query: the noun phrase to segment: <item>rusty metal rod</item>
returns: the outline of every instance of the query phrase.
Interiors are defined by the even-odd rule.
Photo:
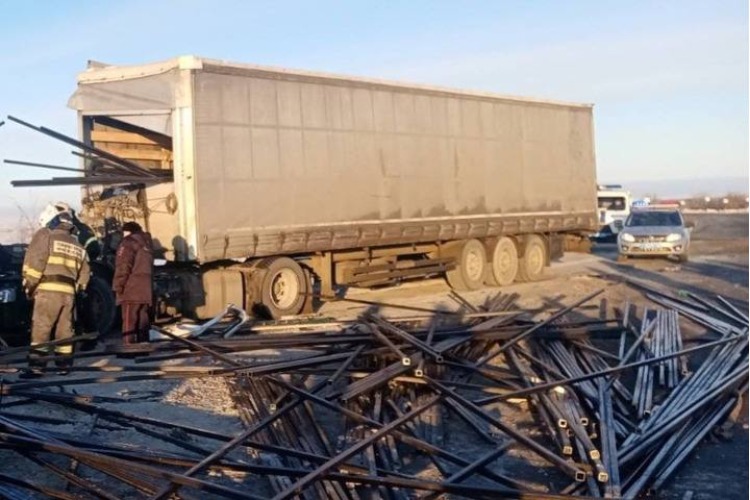
[[[269,378],[269,380],[285,388],[294,392],[299,396],[308,398],[311,401],[332,410],[337,411],[347,416],[356,422],[371,426],[379,430],[384,425],[361,414],[335,404],[323,398],[318,397],[279,379],[273,378]],[[394,431],[392,435],[404,443],[422,451],[429,456],[433,455],[442,457],[452,462],[462,466],[466,465],[468,462],[457,455],[448,452],[419,438],[412,437],[400,431]],[[483,469],[480,473],[492,480],[501,484],[507,484],[507,478],[495,474],[488,470]]]
[[[368,328],[371,334],[380,342],[387,347],[401,360],[401,364],[405,366],[411,366],[411,358],[407,355],[397,346],[384,334],[379,329],[376,325],[366,323],[363,325]]]
[[[649,431],[649,434],[640,440],[620,449],[618,455],[620,463],[624,464],[629,463],[637,458],[641,452],[682,424],[694,414],[713,402],[716,397],[734,388],[747,378],[747,367],[743,367],[738,370],[722,378],[719,384],[714,388],[703,395],[688,408],[683,410],[680,414],[661,424],[656,429],[652,427]]]
[[[6,118],[14,122],[54,138],[92,154],[102,157],[118,165],[124,170],[141,177],[156,177],[156,175],[145,169],[136,163],[119,157],[106,151],[92,146],[50,129],[42,126],[36,126],[10,115]]]
[[[21,455],[40,466],[49,470],[49,471],[90,494],[98,498],[109,500],[118,500],[119,497],[115,496],[104,490],[94,483],[78,475],[68,471],[49,461],[41,458],[28,451],[20,451]]]
[[[373,442],[378,440],[408,421],[411,420],[437,403],[443,398],[440,396],[434,396],[424,404],[412,410],[403,416],[392,421],[371,434],[366,438],[340,453],[305,476],[297,481],[290,487],[273,497],[273,500],[284,500],[301,493],[309,485],[314,482],[319,480],[321,476],[330,470],[366,448]]]
[[[118,458],[78,448],[65,444],[58,444],[37,439],[4,433],[0,432],[0,437],[11,443],[17,443],[29,448],[37,447],[45,451],[75,458],[93,468],[100,470],[105,473],[116,475],[114,469],[122,473],[129,473],[136,472],[148,476],[177,482],[181,485],[203,490],[231,498],[258,500],[262,498],[243,491],[202,480],[193,478],[187,478],[160,468],[145,465],[132,460]],[[138,458],[139,456],[134,454],[131,458]],[[140,456],[141,459],[146,459],[146,457]]]
[[[659,358],[653,358],[641,361],[634,362],[600,371],[566,379],[552,381],[529,388],[522,389],[510,392],[506,394],[482,398],[474,401],[475,404],[482,406],[506,399],[518,397],[539,392],[562,385],[569,385],[618,373],[634,368],[645,365],[651,365],[663,360],[696,352],[720,345],[740,341],[740,337],[728,337],[678,352],[668,354]]]
[[[442,354],[438,352],[409,333],[404,331],[374,315],[368,315],[368,317],[384,329],[397,336],[404,341],[410,344],[419,350],[433,358],[438,363],[443,363],[443,358]]]
[[[0,472],[0,483],[11,485],[32,491],[40,493],[50,498],[65,500],[80,500],[77,495],[70,494],[64,491],[22,480]]]
[[[445,397],[450,398],[462,405],[479,417],[501,430],[506,434],[540,456],[540,457],[557,466],[564,472],[577,479],[585,477],[585,473],[580,469],[576,467],[566,460],[557,455],[503,422],[489,415],[475,404],[455,392],[454,390],[431,378],[425,377],[429,384],[441,394]]]
[[[476,362],[476,366],[479,367],[487,363],[502,353],[508,348],[522,340],[528,337],[535,332],[558,319],[578,307],[604,292],[603,288],[586,296],[572,304],[555,313],[545,320],[524,331],[501,345],[495,353],[485,356]]]
[[[700,442],[731,409],[737,402],[737,398],[733,398],[708,414],[695,426],[695,430],[690,439],[681,443],[669,458],[669,461],[656,476],[652,486],[654,490],[658,491],[664,483],[676,469],[678,465],[682,463]]]

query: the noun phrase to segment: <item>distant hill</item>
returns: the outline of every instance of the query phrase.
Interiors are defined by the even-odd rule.
[[[686,198],[696,196],[719,196],[731,193],[748,195],[748,176],[743,177],[726,177],[691,179],[626,181],[608,180],[601,184],[621,184],[636,197],[642,197],[654,194],[661,198]]]

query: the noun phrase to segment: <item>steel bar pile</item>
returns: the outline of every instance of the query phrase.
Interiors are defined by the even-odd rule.
[[[44,180],[15,180],[10,183],[15,187],[26,187],[84,185],[139,184],[152,184],[172,181],[172,171],[146,168],[133,161],[118,156],[103,149],[98,148],[43,126],[36,126],[13,116],[8,116],[8,120],[15,123],[36,131],[79,149],[80,151],[73,151],[73,154],[86,160],[86,168],[82,169],[39,163],[5,159],[4,163],[47,169],[77,172],[84,175],[69,177],[56,177]]]
[[[624,325],[632,337],[630,348],[623,344],[617,361],[608,367],[609,353],[583,348],[584,344],[538,339],[528,344],[532,354],[509,354],[516,373],[522,375],[537,419],[560,451],[581,462],[588,462],[592,472],[585,483],[572,485],[563,491],[567,493],[584,493],[592,496],[635,498],[649,489],[659,489],[704,437],[729,414],[747,389],[748,355],[747,318],[720,296],[714,303],[703,299],[690,303],[678,298],[648,293],[649,297],[660,305],[671,306],[679,309],[645,309],[640,321],[630,314]],[[705,345],[707,353],[703,359],[695,359],[694,371],[690,372],[686,353],[697,348],[684,349],[679,324],[680,313],[719,334],[721,338]],[[622,371],[629,366],[633,367],[635,376]],[[494,396],[478,401],[482,403],[500,399]],[[598,372],[613,376],[591,377]]]
[[[454,293],[460,311],[405,319],[386,318],[374,303],[356,321],[297,324],[298,331],[263,331],[241,314],[216,319],[183,338],[173,330],[159,329],[163,341],[78,352],[72,375],[24,379],[15,377],[25,360],[26,348],[0,350],[0,369],[5,373],[0,388],[0,451],[5,464],[20,460],[34,473],[14,474],[11,468],[0,473],[0,495],[23,499],[31,493],[53,498],[331,498],[335,499],[436,497],[495,498],[636,497],[647,490],[661,488],[713,427],[721,423],[747,388],[747,317],[729,301],[648,294],[659,305],[637,314],[628,304],[618,316],[587,317],[588,305],[602,290],[546,309],[520,310],[517,295],[497,294],[478,306]],[[155,406],[160,395],[153,384],[185,384],[194,378],[224,384],[238,412],[241,430],[181,420]],[[679,320],[705,325],[713,336],[686,348]],[[107,384],[123,384],[128,390],[103,392]]]

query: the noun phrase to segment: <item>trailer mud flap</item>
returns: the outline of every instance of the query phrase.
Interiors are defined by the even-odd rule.
[[[549,252],[548,250],[549,262],[561,259],[563,257],[565,244],[565,239],[564,235],[558,234],[552,234],[547,237]]]

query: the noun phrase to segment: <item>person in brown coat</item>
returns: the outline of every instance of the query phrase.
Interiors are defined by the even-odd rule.
[[[135,222],[128,222],[123,225],[123,238],[117,250],[113,283],[113,289],[116,295],[116,303],[122,307],[122,331],[125,344],[149,341],[151,309],[153,297],[152,287],[153,249],[151,236],[142,230],[141,226]]]

